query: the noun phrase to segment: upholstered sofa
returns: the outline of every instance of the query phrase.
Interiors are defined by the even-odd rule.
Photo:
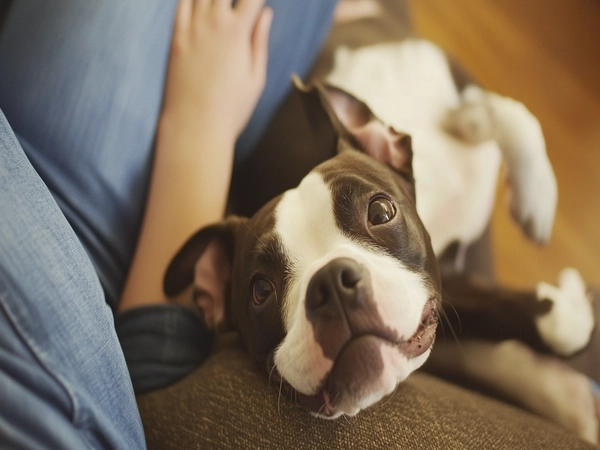
[[[418,372],[410,376],[389,399],[351,418],[342,418],[332,421],[314,418],[279,392],[277,385],[269,384],[266,376],[256,369],[236,344],[218,351],[194,373],[171,387],[139,397],[139,403],[149,449],[431,449],[544,449],[591,449],[596,448],[557,426],[515,407],[462,388],[423,372]]]

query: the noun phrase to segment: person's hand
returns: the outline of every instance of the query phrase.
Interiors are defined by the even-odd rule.
[[[235,140],[248,121],[264,88],[266,75],[268,40],[273,13],[271,9],[264,7],[265,0],[239,0],[233,8],[230,0],[180,0],[175,21],[163,110],[163,115],[174,115],[175,120],[188,122],[191,126],[218,133]]]
[[[234,142],[249,119],[264,87],[266,75],[268,39],[273,12],[264,8],[264,0],[239,0],[232,9],[231,0],[180,0],[175,22],[163,109],[158,127],[151,182],[140,235],[119,308],[123,310],[147,304],[168,302],[162,290],[162,279],[169,261],[183,242],[199,228],[223,218],[233,164]]]

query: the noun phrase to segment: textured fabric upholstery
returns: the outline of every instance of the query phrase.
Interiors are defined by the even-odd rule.
[[[393,449],[397,448],[456,449],[588,449],[595,448],[558,427],[523,411],[420,372],[413,374],[391,397],[351,418],[341,418],[333,421],[314,418],[289,399],[281,397],[277,385],[268,385],[268,380],[248,359],[241,349],[233,348],[218,352],[194,373],[171,387],[142,396],[138,400],[149,449],[305,449],[323,448],[342,449]]]

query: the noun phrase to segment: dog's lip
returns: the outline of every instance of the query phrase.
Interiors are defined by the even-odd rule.
[[[419,326],[414,334],[407,340],[399,344],[400,351],[406,355],[409,359],[417,357],[426,352],[432,345],[435,339],[438,322],[437,304],[437,300],[433,298],[427,301],[424,307]]]
[[[317,394],[311,395],[307,395],[299,393],[296,393],[296,402],[306,410],[314,412],[318,415],[327,417],[331,417],[335,414],[336,410],[334,406],[328,389],[324,386]]]
[[[401,353],[405,355],[408,360],[419,356],[426,352],[432,345],[435,339],[436,330],[438,325],[437,300],[433,298],[427,301],[424,307],[419,326],[415,332],[408,340],[400,342],[394,342],[387,337],[376,334],[370,334],[368,335],[388,343],[398,348]],[[337,410],[335,403],[340,393],[333,392],[329,375],[323,381],[322,386],[315,394],[311,395],[303,394],[297,391],[290,385],[285,380],[281,380],[287,389],[294,391],[294,395],[298,404],[308,410],[314,412],[318,415],[330,418],[336,416]],[[352,337],[351,341],[355,340],[366,335]]]

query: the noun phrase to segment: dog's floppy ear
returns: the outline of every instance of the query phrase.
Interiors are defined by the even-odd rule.
[[[188,287],[193,284],[193,301],[199,309],[208,328],[214,330],[222,327],[226,327],[228,323],[227,304],[229,296],[233,254],[236,230],[245,219],[233,216],[219,223],[202,228],[191,237],[187,241],[176,254],[170,263],[166,271],[163,283],[164,293],[170,298],[177,296]]]
[[[367,104],[345,91],[332,85],[317,83],[311,86],[305,86],[299,78],[293,77],[294,84],[297,89],[309,95],[319,94],[322,105],[327,111],[334,126],[342,139],[350,143],[353,148],[358,147],[367,154],[379,161],[388,165],[406,179],[412,186],[414,196],[414,181],[412,167],[412,144],[410,135],[394,130],[391,126],[387,126],[375,116]]]

